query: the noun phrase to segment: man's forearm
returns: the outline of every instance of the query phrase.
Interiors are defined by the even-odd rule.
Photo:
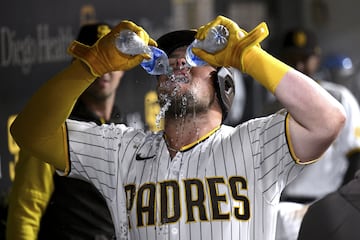
[[[56,75],[41,87],[34,95],[24,109],[18,116],[11,127],[11,132],[15,140],[20,147],[28,151],[33,155],[41,159],[51,159],[51,164],[54,164],[57,169],[64,170],[65,168],[64,159],[67,159],[67,152],[65,128],[64,124],[69,115],[76,100],[81,94],[92,82],[95,78],[89,71],[86,66],[79,61],[75,60],[72,64],[63,71]]]

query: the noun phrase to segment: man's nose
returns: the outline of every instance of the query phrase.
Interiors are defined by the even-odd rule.
[[[187,66],[187,63],[185,57],[180,57],[182,58],[178,58],[176,59],[175,68],[177,69],[181,69]]]
[[[183,58],[178,58],[177,61],[177,65],[182,66],[186,65],[186,61],[185,57],[181,57]]]

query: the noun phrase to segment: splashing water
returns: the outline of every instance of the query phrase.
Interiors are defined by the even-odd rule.
[[[166,88],[167,87],[171,87],[170,83],[178,82],[179,83],[189,83],[190,81],[188,74],[189,74],[192,67],[188,64],[184,64],[186,65],[179,66],[179,70],[188,69],[187,74],[183,75],[184,74],[176,74],[175,75],[174,70],[171,66],[168,70],[168,74],[167,75],[168,79],[169,80],[164,83]],[[168,110],[172,103],[171,101],[172,97],[176,95],[180,88],[180,86],[176,85],[172,92],[170,97],[166,94],[160,94],[158,98],[164,100],[165,103],[161,108],[159,112],[156,117],[155,123],[157,127],[159,127],[161,121],[165,116],[166,111]],[[186,96],[182,96],[182,102],[181,106],[182,106],[180,115],[175,117],[183,118],[186,114],[187,110],[186,105],[187,107],[188,100]]]
[[[188,100],[186,96],[182,96],[181,107],[181,111],[179,116],[177,117],[181,118],[185,116],[187,111],[186,108]]]
[[[168,109],[171,104],[171,100],[166,96],[159,95],[161,96],[158,97],[163,98],[164,98],[166,102],[165,102],[164,106],[162,106],[159,112],[156,117],[155,124],[156,122],[156,127],[160,128],[160,124],[161,118],[162,120],[165,116],[165,113]]]
[[[157,116],[156,117],[156,126],[158,127],[160,126],[160,122],[165,116],[166,111],[168,110],[172,103],[171,102],[171,98],[167,96],[169,95],[167,94],[160,94],[158,98],[164,100],[165,103],[161,108]],[[178,86],[176,86],[172,92],[171,95],[171,97],[174,97],[179,90],[180,87]],[[171,79],[171,81],[175,81],[173,80]]]

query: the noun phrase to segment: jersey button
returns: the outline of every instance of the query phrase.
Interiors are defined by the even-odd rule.
[[[172,228],[171,233],[172,231],[172,234],[176,235],[178,233],[178,229],[176,228]]]

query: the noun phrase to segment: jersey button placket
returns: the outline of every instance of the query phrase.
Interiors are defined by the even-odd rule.
[[[169,238],[169,225],[160,225],[160,226],[156,228],[157,236],[156,240],[168,240]]]
[[[172,160],[170,164],[169,173],[169,177],[172,178],[176,178],[176,180],[179,176],[180,169],[181,165],[181,158],[182,153],[178,152],[174,158]]]

